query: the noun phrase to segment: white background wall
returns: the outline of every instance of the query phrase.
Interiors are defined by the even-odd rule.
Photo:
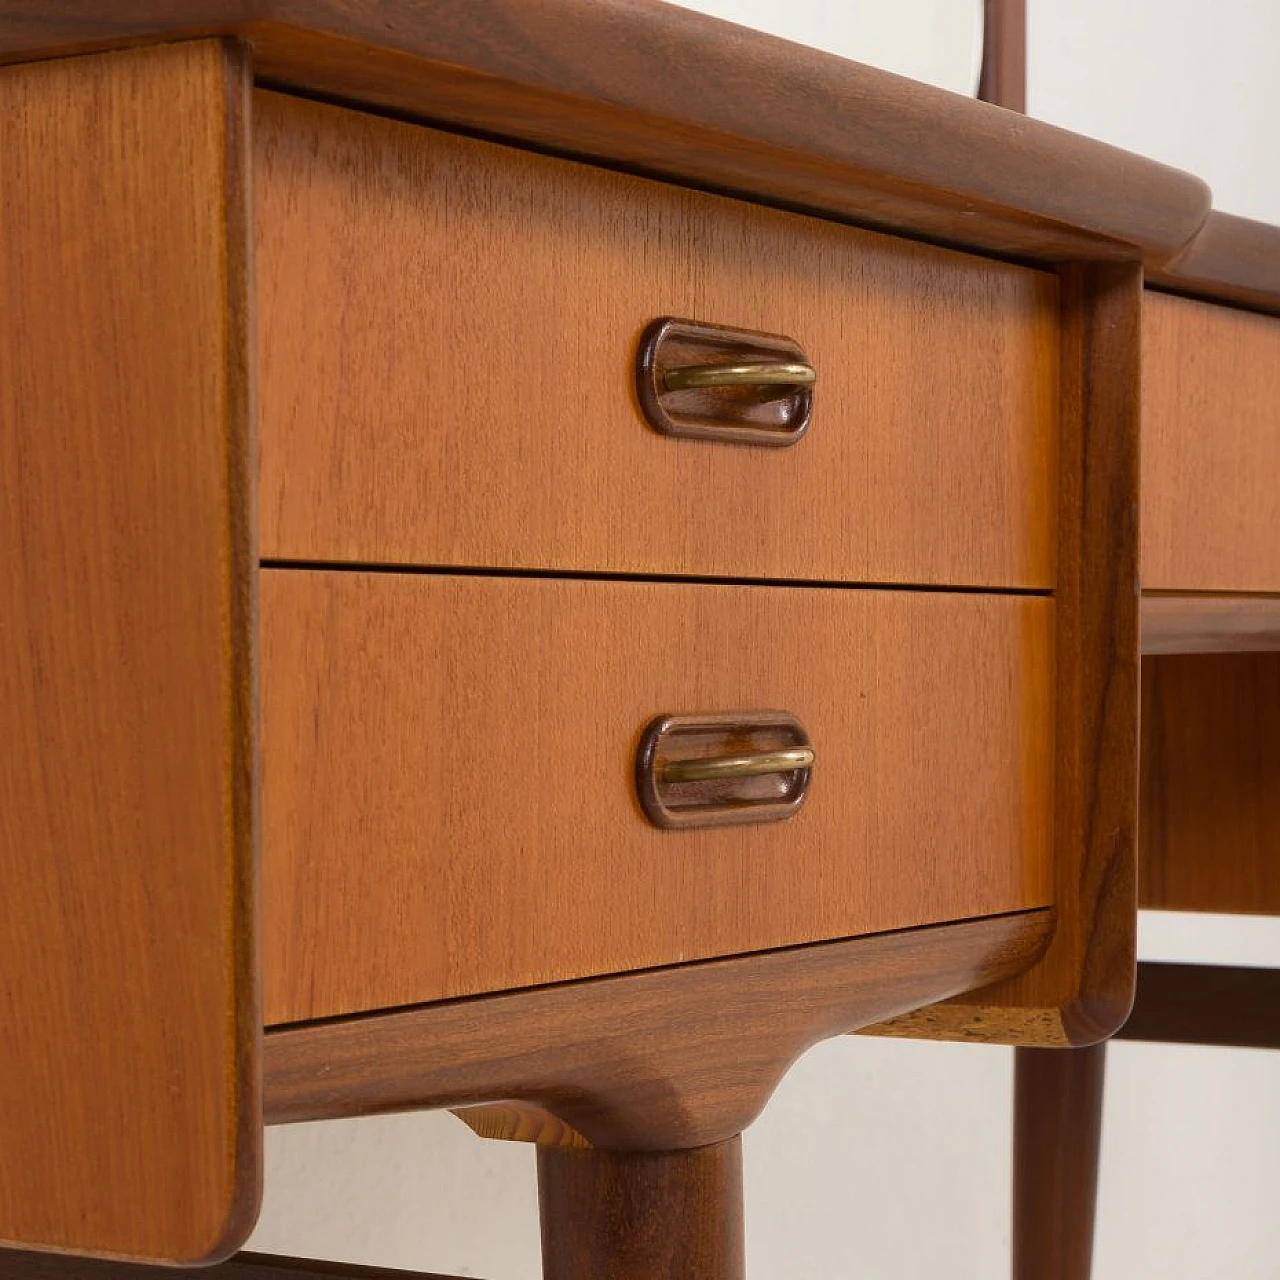
[[[1194,172],[1213,187],[1217,209],[1280,224],[1280,4],[1275,0],[1028,0],[1028,111],[1035,116]]]
[[[976,93],[982,53],[983,0],[678,0],[680,6],[750,27],[970,96]]]
[[[1008,1273],[1011,1051],[996,1048],[891,1042],[848,1037],[819,1046],[796,1065],[745,1140],[749,1261],[755,1280],[911,1280],[944,1275],[953,1280],[997,1280]],[[1110,1047],[1095,1280],[1262,1280],[1280,1275],[1280,1054],[1123,1044]],[[1029,0],[1029,105],[1033,114],[1195,171],[1211,182],[1221,208],[1280,223],[1280,168],[1273,130],[1280,115],[1280,1],[1258,0]],[[523,1145],[480,1142],[448,1115],[418,1115],[289,1127],[268,1131],[265,1210],[250,1247],[275,1252],[508,1280],[534,1280],[539,1274],[533,1152]],[[961,91],[975,84],[980,0],[697,0],[692,6]],[[1141,951],[1148,958],[1280,964],[1280,922],[1150,915],[1143,917]]]

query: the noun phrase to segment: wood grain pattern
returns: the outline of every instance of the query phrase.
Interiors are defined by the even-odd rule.
[[[159,1280],[185,1278],[189,1280],[462,1280],[457,1277],[282,1257],[277,1257],[244,1252],[219,1265],[198,1268],[158,1270],[153,1267],[109,1261],[92,1261],[49,1254],[0,1252],[0,1274],[7,1280]]]
[[[255,174],[262,422],[262,552],[271,559],[1042,587],[1053,584],[1056,451],[1057,280],[1051,276],[299,100],[261,93],[255,97]],[[785,335],[797,341],[819,372],[813,421],[805,440],[785,450],[672,440],[647,428],[635,398],[634,360],[643,329],[663,314]]]
[[[1060,927],[1041,964],[1006,986],[913,1014],[876,1033],[1007,1042],[1033,1046],[1089,1043],[1113,1033],[1127,1015],[1132,998],[1136,935],[1136,839],[1139,653],[1137,571],[1138,386],[1141,278],[1133,267],[1105,265],[1064,270],[1062,453],[1059,586],[1056,594],[1055,898]]]
[[[262,580],[266,1023],[284,1023],[1046,905],[1052,817],[1052,605],[1047,599],[938,593],[267,569]],[[806,808],[784,824],[661,831],[642,818],[634,790],[634,759],[641,732],[656,714],[751,710],[789,709],[805,727],[818,755]]]
[[[674,1150],[721,1142],[741,1132],[759,1112],[783,1073],[801,1052],[819,1040],[1023,970],[1041,953],[1052,931],[1052,912],[1044,910],[795,948],[267,1031],[264,1054],[266,1115],[269,1124],[518,1098],[545,1107],[597,1147],[619,1150]]]
[[[538,1176],[544,1280],[573,1280],[607,1276],[611,1280],[672,1280],[676,1277],[695,1277],[699,1280],[746,1280],[741,1139],[735,1137],[712,1146],[674,1152],[620,1152],[543,1147],[538,1150]]]
[[[1280,311],[1280,227],[1214,211],[1188,246],[1172,260],[1148,271],[1147,281],[1164,289],[1212,300],[1229,302],[1274,313]]]
[[[1148,293],[1143,307],[1143,586],[1150,591],[1280,592],[1280,343],[1280,320],[1194,300]]]
[[[983,54],[978,92],[978,97],[982,100],[1015,112],[1026,112],[1026,0],[984,0]]]
[[[1012,1280],[1089,1280],[1091,1274],[1104,1089],[1106,1043],[1071,1049],[1017,1049],[1015,1069]]]
[[[1263,652],[1280,650],[1280,596],[1149,594],[1143,596],[1141,604],[1142,651],[1144,655],[1226,652]]]
[[[1280,914],[1280,672],[1280,653],[1163,657],[1144,660],[1139,889],[1144,908]]]
[[[464,1123],[479,1137],[491,1140],[514,1141],[589,1150],[590,1145],[583,1136],[559,1119],[536,1105],[512,1100],[454,1109],[453,1114]]]
[[[257,1213],[260,1131],[256,1068],[261,1029],[256,970],[253,634],[255,619],[247,332],[246,67],[237,50],[213,42],[4,70],[0,79],[0,547],[0,725],[0,974],[0,1242],[173,1261],[200,1261],[240,1244]]]
[[[1144,962],[1139,964],[1134,1010],[1117,1037],[1132,1040],[1280,1050],[1280,969]]]
[[[992,251],[1058,262],[1092,254],[1166,260],[1190,240],[1209,213],[1209,189],[1196,178],[1062,130],[865,66],[653,0],[471,0],[466,4],[397,0],[146,0],[107,6],[84,0],[4,0],[0,5],[0,58],[15,59],[219,31],[251,41],[258,78],[286,87],[501,136],[687,182]]]

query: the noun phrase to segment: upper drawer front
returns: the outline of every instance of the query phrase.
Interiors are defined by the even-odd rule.
[[[1144,299],[1143,368],[1142,580],[1144,588],[1157,590],[1280,592],[1280,320],[1203,302],[1151,293]]]
[[[1053,600],[1025,596],[266,569],[261,589],[266,1020],[274,1024],[1042,906],[1049,901],[1052,784]],[[641,815],[632,771],[642,730],[657,715],[768,710],[797,715],[816,753],[809,798],[794,818],[770,824],[660,831]]]
[[[1056,507],[1057,280],[1051,275],[262,91],[255,98],[255,162],[262,452],[261,547],[266,558],[1034,587],[1053,585]],[[643,424],[632,368],[642,330],[661,315],[790,336],[819,371],[811,429],[795,447],[779,449],[668,439]]]

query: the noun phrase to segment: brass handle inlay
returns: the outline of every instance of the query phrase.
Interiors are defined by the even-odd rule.
[[[816,381],[816,371],[811,365],[799,362],[752,362],[754,363],[684,366],[668,370],[662,378],[667,391],[706,388],[754,386],[811,387]]]
[[[798,747],[785,750],[730,757],[668,761],[661,766],[663,780],[669,783],[684,783],[709,780],[753,777],[811,768],[815,760],[815,753],[810,747]]]
[[[800,722],[788,712],[765,711],[657,717],[644,729],[636,759],[636,788],[642,810],[654,825],[667,829],[773,822],[794,816],[807,797],[816,755]]]
[[[636,393],[644,418],[661,435],[742,445],[783,447],[795,444],[808,430],[813,411],[817,372],[797,343],[784,336],[664,317],[651,323],[642,336],[636,358]]]

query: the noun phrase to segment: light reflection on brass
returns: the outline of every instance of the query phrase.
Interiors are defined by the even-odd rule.
[[[752,386],[808,387],[816,382],[816,371],[806,363],[767,362],[754,363],[686,366],[669,369],[662,378],[668,392],[697,388]]]
[[[669,783],[684,783],[717,779],[748,777],[806,769],[812,766],[815,757],[812,748],[805,747],[733,757],[682,760],[665,762],[661,767],[662,780]]]
[[[667,317],[653,321],[642,335],[636,357],[636,394],[646,422],[659,434],[681,438],[777,448],[795,445],[808,430],[813,412],[817,373],[798,344],[785,336]]]

